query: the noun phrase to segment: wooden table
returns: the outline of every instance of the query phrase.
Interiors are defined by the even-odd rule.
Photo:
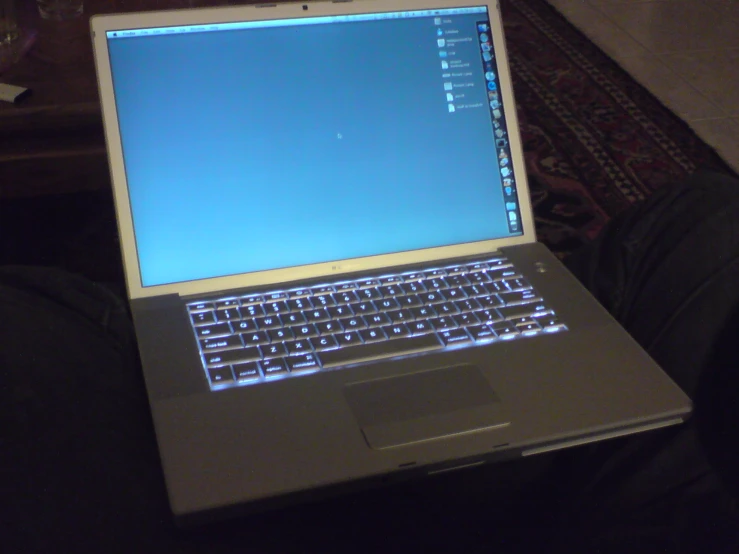
[[[36,35],[35,43],[23,57],[0,76],[0,81],[31,88],[33,94],[17,105],[0,102],[0,198],[24,197],[102,189],[110,185],[89,28],[89,17],[94,14],[219,5],[229,3],[246,3],[223,0],[84,0],[85,16],[68,22],[47,21],[40,18],[33,2],[25,2],[30,8],[20,15],[23,27]]]

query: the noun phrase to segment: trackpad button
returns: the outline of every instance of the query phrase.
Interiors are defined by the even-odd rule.
[[[344,388],[344,395],[356,418],[370,447],[377,449],[394,447],[466,433],[507,426],[510,421],[500,399],[492,389],[480,370],[476,366],[464,364],[421,372],[413,374],[348,384]]]

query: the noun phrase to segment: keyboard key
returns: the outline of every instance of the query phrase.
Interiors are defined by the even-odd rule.
[[[481,342],[495,339],[496,335],[491,328],[486,325],[474,325],[467,328],[467,330],[475,341]]]
[[[295,289],[287,292],[288,298],[291,299],[295,299],[304,298],[308,297],[312,295],[311,289],[306,288],[302,289]]]
[[[499,307],[504,305],[504,302],[496,295],[491,295],[479,298],[478,300],[482,307],[486,309],[495,308]]]
[[[191,313],[210,311],[214,309],[214,304],[211,302],[202,302],[188,305],[188,311]]]
[[[328,295],[336,290],[333,285],[326,285],[324,286],[313,287],[311,290],[312,295],[315,297],[322,295]]]
[[[219,309],[215,311],[215,316],[217,321],[221,322],[241,319],[241,316],[237,308],[228,308],[226,309]]]
[[[445,283],[443,279],[437,279],[428,279],[423,281],[423,283],[426,287],[428,291],[439,290],[448,288],[447,284]]]
[[[224,300],[216,301],[216,309],[234,308],[239,307],[240,303],[238,299],[228,299]]]
[[[384,311],[395,310],[401,306],[395,298],[384,298],[384,299],[376,301],[376,305],[379,310]]]
[[[264,359],[270,358],[287,356],[288,352],[284,343],[280,342],[268,344],[261,346],[261,351]]]
[[[256,331],[258,330],[258,328],[255,320],[251,319],[244,319],[246,320],[235,321],[231,323],[235,333],[246,333]]]
[[[363,280],[358,283],[358,285],[360,289],[371,288],[376,288],[380,286],[380,282],[379,279],[366,279],[368,280]]]
[[[198,326],[209,325],[216,323],[214,312],[200,312],[191,314],[191,320],[194,326]]]
[[[323,308],[319,309],[316,309],[305,312],[305,317],[308,322],[312,323],[316,323],[330,320],[331,318],[327,309]],[[347,313],[349,309],[343,306],[341,312]]]
[[[354,312],[351,305],[342,305],[340,306],[335,306],[327,308],[326,311],[328,314],[330,319],[338,319],[349,316],[354,315]]]
[[[368,288],[357,291],[357,294],[359,301],[367,301],[378,300],[382,298],[382,295],[377,288]]]
[[[443,302],[446,300],[440,291],[435,290],[433,291],[419,294],[419,298],[421,299],[424,304],[435,304]]]
[[[439,332],[439,336],[446,345],[467,343],[473,341],[463,328],[459,328],[457,329],[452,329],[446,330]]]
[[[424,304],[419,297],[415,294],[409,294],[411,295],[397,297],[399,303],[402,308],[409,308],[421,306]]]
[[[198,338],[207,338],[216,337],[227,336],[232,334],[232,330],[228,323],[221,323],[217,324],[198,327],[196,327],[195,331]]]
[[[506,321],[501,321],[494,323],[490,324],[491,329],[495,332],[498,337],[505,339],[512,338],[520,334],[520,331],[516,327],[516,326]]]
[[[388,286],[382,286],[378,289],[381,294],[383,298],[389,298],[399,296],[404,294],[399,285],[390,285]]]
[[[253,305],[244,306],[242,301],[242,306],[239,311],[243,319],[251,318],[255,318],[266,315],[265,314],[263,307],[260,305],[255,304]]]
[[[224,367],[212,368],[208,369],[208,372],[211,383],[215,385],[218,384],[223,384],[233,382],[233,375],[230,366],[222,366]]]
[[[400,285],[399,285],[402,291],[406,294],[417,294],[422,292],[426,292],[425,286],[420,282],[406,282]]]
[[[469,313],[469,312],[452,316],[455,322],[461,327],[467,327],[479,323],[478,319],[474,313]]]
[[[460,300],[466,298],[467,295],[464,292],[462,288],[451,288],[444,291],[447,300]]]
[[[269,378],[275,376],[283,375],[288,373],[288,369],[286,364],[283,358],[275,358],[271,359],[267,359],[263,360],[260,364],[265,377]]]
[[[316,357],[313,353],[309,353],[298,356],[290,356],[285,359],[290,371],[294,372],[320,369],[320,366]]]
[[[389,339],[393,339],[406,337],[411,336],[411,332],[407,325],[401,323],[399,324],[389,325],[382,328],[382,329]]]
[[[527,280],[521,277],[522,278],[506,279],[505,282],[506,286],[512,291],[523,290],[528,290],[533,288]]]
[[[234,364],[232,367],[235,377],[237,381],[246,381],[259,379],[261,376],[257,362],[246,362],[244,363]]]
[[[417,336],[375,343],[363,344],[322,352],[318,355],[324,368],[340,366],[363,361],[386,358],[401,355],[429,351],[441,348],[442,346],[435,334],[425,334]]]
[[[340,284],[335,287],[337,292],[343,292],[352,291],[358,289],[358,284],[355,282],[349,282],[351,283],[346,283]]]
[[[390,277],[386,277],[380,278],[380,284],[383,285],[391,285],[401,283],[403,282],[403,278],[400,276],[388,276]]]
[[[371,328],[369,329],[364,329],[359,331],[359,334],[364,343],[370,343],[379,341],[383,341],[387,338],[381,328]]]
[[[530,291],[508,292],[500,293],[498,296],[504,301],[507,306],[532,302],[541,301],[541,299],[535,291],[529,290]]]
[[[467,273],[468,269],[467,266],[453,266],[455,267],[447,268],[447,273],[449,276],[453,276],[460,275]]]
[[[269,339],[272,343],[276,342],[280,342],[293,339],[294,337],[293,332],[288,328],[279,328],[277,329],[271,329],[266,332]]]
[[[287,292],[279,291],[281,292],[274,292],[265,294],[265,302],[270,303],[280,300],[287,300],[288,296]]]
[[[479,310],[474,312],[474,313],[482,323],[492,323],[502,321],[503,317],[499,314],[497,310],[493,309],[487,309],[485,310]]]
[[[470,285],[470,281],[466,276],[462,275],[455,275],[453,276],[449,276],[444,279],[450,288],[456,288],[468,285]]]
[[[262,357],[257,347],[253,347],[236,350],[233,350],[215,353],[207,353],[204,355],[206,366],[211,367],[226,365],[234,363],[258,360]]]
[[[470,298],[462,300],[453,302],[460,312],[464,312],[475,311],[481,309],[481,305],[477,299],[473,298]]]
[[[425,319],[429,319],[437,315],[436,311],[433,307],[429,306],[421,306],[423,307],[411,308],[411,313],[415,319],[421,320]]]
[[[306,324],[304,325],[299,325],[289,328],[297,340],[298,339],[303,339],[313,337],[319,334],[317,329],[314,325],[310,324]]]
[[[362,340],[361,339],[356,331],[354,331],[341,333],[336,335],[337,340],[340,346],[344,347],[347,346],[351,346],[355,345],[362,344]]]
[[[451,316],[445,316],[441,317],[435,318],[430,321],[433,326],[437,331],[444,330],[457,327],[456,323]]]
[[[361,302],[348,305],[352,312],[357,315],[377,313],[377,309],[375,305],[370,301],[366,302]]]
[[[463,289],[467,296],[473,298],[482,296],[486,296],[490,294],[483,286],[478,284],[474,284],[469,286],[463,287]]]
[[[444,269],[438,269],[427,272],[427,276],[430,277],[435,278],[442,277],[447,275],[447,271]]]
[[[359,299],[356,294],[353,290],[348,290],[350,291],[337,292],[334,296],[337,304],[350,304],[358,301]]]
[[[338,343],[336,339],[333,335],[327,335],[310,339],[310,343],[315,351],[321,351],[336,348],[338,348]]]
[[[255,320],[258,328],[264,330],[278,328],[282,327],[282,322],[278,316],[266,316],[264,317],[259,317]]]
[[[260,295],[250,295],[241,298],[241,306],[244,307],[250,305],[257,304],[261,304],[265,301],[264,296]]]
[[[244,346],[239,336],[235,335],[236,336],[229,336],[217,338],[208,338],[200,341],[201,350],[204,352],[216,352],[241,348]]]
[[[472,285],[478,285],[487,283],[491,282],[491,278],[487,272],[481,271],[482,272],[472,273],[467,275],[468,279]]]
[[[444,302],[435,306],[436,311],[439,316],[456,314],[459,311],[456,306],[452,303],[448,302]]]
[[[507,306],[498,308],[498,312],[506,319],[529,316],[533,316],[540,312],[542,316],[552,311],[542,302],[532,302],[532,303]]]
[[[410,321],[414,319],[412,314],[410,310],[395,310],[387,313],[388,316],[393,323],[403,322]]]
[[[289,341],[284,344],[287,349],[288,354],[292,355],[297,354],[301,354],[306,352],[310,352],[312,349],[307,339],[303,339],[299,340]]]
[[[413,272],[415,273],[410,273],[402,275],[405,283],[410,283],[414,281],[418,281],[422,280],[426,278],[426,274],[423,272]],[[416,292],[418,291],[413,291]]]
[[[408,326],[413,336],[423,334],[430,333],[434,331],[433,327],[429,321],[416,321],[408,323]]]
[[[289,309],[285,301],[281,301],[277,302],[269,302],[264,305],[265,315],[272,315],[283,314],[289,312]]]
[[[364,319],[360,316],[356,316],[354,317],[344,318],[337,321],[342,325],[342,326],[345,331],[349,331],[363,329],[367,327]]]
[[[270,342],[270,341],[265,331],[257,331],[255,332],[246,333],[241,335],[245,345],[250,346],[256,346],[262,344],[266,344]]]
[[[299,312],[313,308],[309,298],[290,298],[287,302],[288,309],[294,312]]]
[[[562,330],[567,328],[559,319],[555,314],[549,314],[539,317],[537,315],[537,320],[544,330],[548,332],[552,332]]]
[[[333,297],[329,294],[324,294],[324,295],[313,297],[312,300],[313,306],[316,308],[322,308],[320,307],[326,308],[337,305]]]
[[[316,327],[321,335],[333,334],[341,332],[343,329],[341,325],[338,321],[324,321],[326,322],[317,323]]]
[[[476,263],[469,266],[468,266],[470,273],[479,272],[485,271],[486,270],[490,267],[488,263],[482,262],[480,263]]]
[[[391,322],[389,316],[385,313],[377,313],[365,317],[365,320],[370,327],[375,327],[390,324]]]
[[[305,315],[301,312],[293,312],[280,316],[284,326],[298,325],[303,324],[307,322]]]

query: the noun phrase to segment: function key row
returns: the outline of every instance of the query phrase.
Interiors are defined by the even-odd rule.
[[[500,279],[515,278],[517,275],[511,264],[503,257],[491,259],[486,262],[383,277],[287,291],[277,291],[264,294],[250,295],[239,298],[228,298],[213,302],[209,301],[197,302],[188,305],[188,310],[193,313],[269,303],[283,302],[297,310],[300,303],[294,301],[336,293],[355,293],[359,299],[371,299],[419,292],[419,287],[423,292],[429,288],[444,288],[490,282]],[[369,290],[375,292],[363,292]]]

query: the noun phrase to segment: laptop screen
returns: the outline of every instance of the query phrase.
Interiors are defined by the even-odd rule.
[[[115,31],[107,33],[114,88],[142,285],[150,286],[507,237],[521,233],[520,215],[506,136],[505,111],[515,107],[502,105],[486,7],[465,8]]]

